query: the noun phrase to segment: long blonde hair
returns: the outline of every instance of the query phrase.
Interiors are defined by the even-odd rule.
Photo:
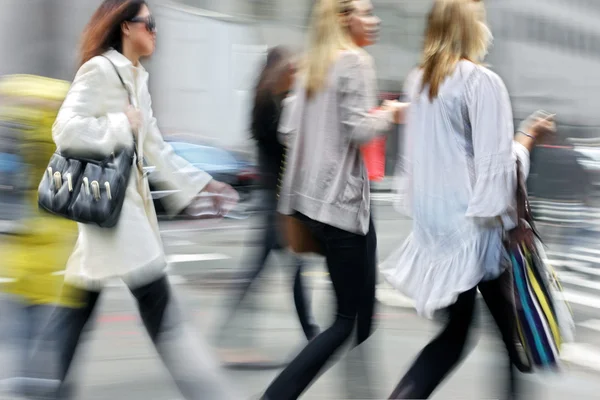
[[[485,22],[485,10],[482,2],[478,0],[436,0],[428,16],[421,66],[423,73],[421,92],[429,84],[428,94],[430,101],[437,97],[439,89],[445,78],[452,74],[458,62],[462,59],[466,59],[476,63],[481,63],[486,54],[492,39],[491,33]]]
[[[352,40],[348,28],[349,20],[354,10],[354,0],[318,0],[313,8],[309,30],[307,53],[300,67],[300,71],[304,79],[307,98],[311,97],[325,86],[328,72],[330,67],[342,50],[359,50]]]

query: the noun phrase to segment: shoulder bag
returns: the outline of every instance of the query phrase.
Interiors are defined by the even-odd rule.
[[[134,135],[134,143],[132,147],[119,150],[106,157],[93,158],[84,158],[58,151],[53,154],[38,188],[38,204],[40,208],[52,214],[85,224],[94,224],[104,228],[112,228],[117,224],[124,201],[132,166],[136,158],[136,141]],[[132,104],[132,94],[125,84],[115,65],[109,59],[105,57],[112,65],[123,87],[127,92],[130,104]]]

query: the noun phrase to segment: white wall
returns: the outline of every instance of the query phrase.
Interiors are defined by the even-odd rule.
[[[263,60],[266,49],[252,24],[207,16],[198,13],[158,6],[154,11],[161,30],[157,40],[157,51],[147,66],[151,76],[150,82],[155,111],[164,133],[194,133],[212,138],[227,145],[237,145],[247,140],[252,90],[258,68]]]

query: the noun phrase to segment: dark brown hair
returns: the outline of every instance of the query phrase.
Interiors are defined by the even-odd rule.
[[[280,68],[283,62],[290,57],[291,53],[284,47],[278,46],[268,50],[267,59],[256,84],[252,114],[251,130],[254,138],[261,134],[259,126],[261,118],[264,118],[263,112],[270,104],[273,100],[273,95],[275,88],[282,76],[282,69]]]
[[[121,25],[125,22],[135,17],[144,5],[148,4],[143,0],[104,0],[89,21],[83,33],[81,40],[79,66],[112,48],[122,53],[122,36]]]

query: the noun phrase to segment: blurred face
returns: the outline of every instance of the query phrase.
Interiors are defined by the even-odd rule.
[[[281,94],[287,92],[292,88],[294,81],[296,69],[294,60],[289,57],[281,61],[273,71],[276,81],[273,89],[275,94]]]
[[[370,0],[354,0],[354,10],[350,18],[349,27],[351,36],[356,45],[360,47],[365,47],[376,43],[379,33],[379,28],[381,20],[373,14],[373,6]]]
[[[125,40],[129,40],[132,50],[134,51],[141,57],[148,57],[154,53],[156,41],[156,28],[153,16],[152,16],[148,7],[144,5],[136,16],[129,21],[126,22],[126,26],[124,29]]]
[[[295,73],[296,75],[296,69],[295,60],[289,58],[285,63],[285,69],[282,78],[282,87],[287,91],[291,90],[294,83]]]

